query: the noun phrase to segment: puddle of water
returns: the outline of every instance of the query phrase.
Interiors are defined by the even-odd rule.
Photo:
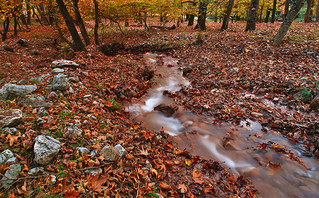
[[[190,83],[182,77],[182,72],[177,69],[177,60],[166,56],[147,53],[144,57],[148,66],[155,70],[155,79],[157,86],[151,88],[143,99],[138,103],[132,104],[125,109],[131,113],[133,120],[142,121],[145,126],[152,130],[159,130],[163,128],[165,132],[173,136],[174,140],[179,144],[180,149],[186,149],[192,153],[207,158],[219,161],[226,167],[230,168],[236,175],[241,175],[248,176],[261,193],[262,197],[319,197],[319,165],[318,160],[302,156],[302,148],[298,145],[290,142],[280,134],[269,132],[267,133],[261,132],[262,127],[259,123],[249,120],[241,122],[242,127],[235,127],[228,123],[221,125],[213,125],[203,118],[184,111],[180,109],[171,117],[167,117],[160,112],[154,110],[155,107],[161,104],[173,104],[172,100],[162,94],[166,90],[173,92],[179,91],[182,86],[189,86]],[[289,157],[289,154],[281,153],[277,152],[269,147],[265,149],[257,149],[258,145],[283,145],[284,148],[300,158],[304,166]],[[268,100],[262,101],[265,105],[278,108],[275,104]],[[226,141],[224,140],[228,132],[232,136]],[[273,168],[280,163],[280,168]],[[283,110],[287,107],[280,106]],[[250,95],[248,97],[254,97]]]

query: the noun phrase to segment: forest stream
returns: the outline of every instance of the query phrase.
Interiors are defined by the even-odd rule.
[[[191,153],[206,158],[218,161],[225,167],[228,167],[236,176],[246,176],[250,178],[260,193],[262,197],[319,197],[319,166],[318,159],[312,158],[305,156],[301,146],[299,144],[293,143],[279,133],[271,132],[263,132],[262,127],[259,123],[251,120],[242,121],[239,126],[229,123],[218,125],[213,124],[215,118],[209,118],[193,114],[184,110],[180,107],[171,115],[169,116],[155,109],[161,104],[170,106],[174,105],[174,101],[163,94],[164,91],[177,92],[184,86],[191,86],[191,83],[184,78],[177,59],[164,55],[145,53],[144,58],[146,63],[151,69],[155,71],[154,80],[157,84],[150,89],[146,95],[137,102],[126,107],[126,111],[130,112],[132,118],[136,121],[141,122],[148,128],[152,130],[163,130],[167,133],[170,134],[181,150],[185,149]]]

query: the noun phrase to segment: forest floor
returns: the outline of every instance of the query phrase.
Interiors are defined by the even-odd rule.
[[[130,50],[119,49],[114,56],[106,56],[93,45],[88,46],[88,52],[72,53],[65,44],[61,43],[54,32],[48,27],[31,27],[31,32],[21,32],[17,38],[11,37],[3,43],[12,47],[14,52],[0,50],[0,88],[10,82],[17,82],[27,77],[32,78],[50,73],[42,82],[28,81],[29,84],[37,84],[38,88],[35,93],[42,95],[54,105],[44,113],[38,108],[20,106],[18,100],[0,100],[0,110],[20,108],[23,112],[23,122],[16,127],[19,131],[14,134],[0,133],[1,152],[8,149],[15,153],[17,163],[23,166],[18,178],[7,188],[2,188],[0,196],[7,197],[143,197],[215,197],[259,197],[258,192],[247,177],[236,177],[232,172],[215,161],[205,159],[178,149],[169,136],[162,131],[152,131],[147,129],[140,123],[135,123],[125,111],[125,105],[142,97],[153,84],[152,71],[144,64],[142,51],[135,50],[142,44],[178,59],[183,68],[184,75],[192,84],[175,93],[165,93],[169,97],[173,98],[177,105],[196,114],[213,117],[216,124],[227,122],[237,125],[246,120],[257,121],[262,124],[264,132],[277,131],[288,137],[290,141],[300,144],[304,149],[305,156],[318,157],[319,131],[318,108],[313,100],[319,93],[319,23],[294,23],[281,47],[272,47],[272,41],[280,24],[258,24],[256,31],[244,33],[245,23],[231,23],[228,31],[220,32],[220,23],[208,23],[207,31],[200,32],[184,25],[173,30],[124,30],[125,34],[117,31],[106,31],[100,36],[103,44],[117,43],[129,46]],[[39,166],[34,161],[33,149],[35,137],[42,134],[57,138],[61,143],[60,152],[42,171],[30,176],[27,171]],[[68,59],[80,64],[78,68],[66,67],[64,74],[75,79],[71,83],[72,91],[58,92],[54,94],[46,87],[52,83],[53,76],[50,64],[58,59]],[[97,152],[106,145],[114,146],[120,143],[125,149],[127,154],[117,162],[107,162],[100,156],[81,156],[75,147],[84,147]],[[82,135],[66,133],[69,127],[78,122],[82,123],[78,126],[82,131]],[[18,38],[26,39],[27,47],[16,43]],[[9,164],[1,164],[0,172],[3,176]],[[92,175],[92,170],[101,170],[100,174]],[[37,50],[39,55],[30,54],[32,50]]]

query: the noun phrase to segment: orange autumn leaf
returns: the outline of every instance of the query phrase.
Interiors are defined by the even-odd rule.
[[[167,190],[171,190],[172,189],[171,186],[170,187],[167,183],[163,182],[159,182],[159,186],[163,189]]]

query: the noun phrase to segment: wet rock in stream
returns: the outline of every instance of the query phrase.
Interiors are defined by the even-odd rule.
[[[157,106],[153,109],[156,111],[158,111],[162,113],[167,117],[170,117],[176,112],[177,108],[177,107],[167,105],[163,104],[161,104]]]

